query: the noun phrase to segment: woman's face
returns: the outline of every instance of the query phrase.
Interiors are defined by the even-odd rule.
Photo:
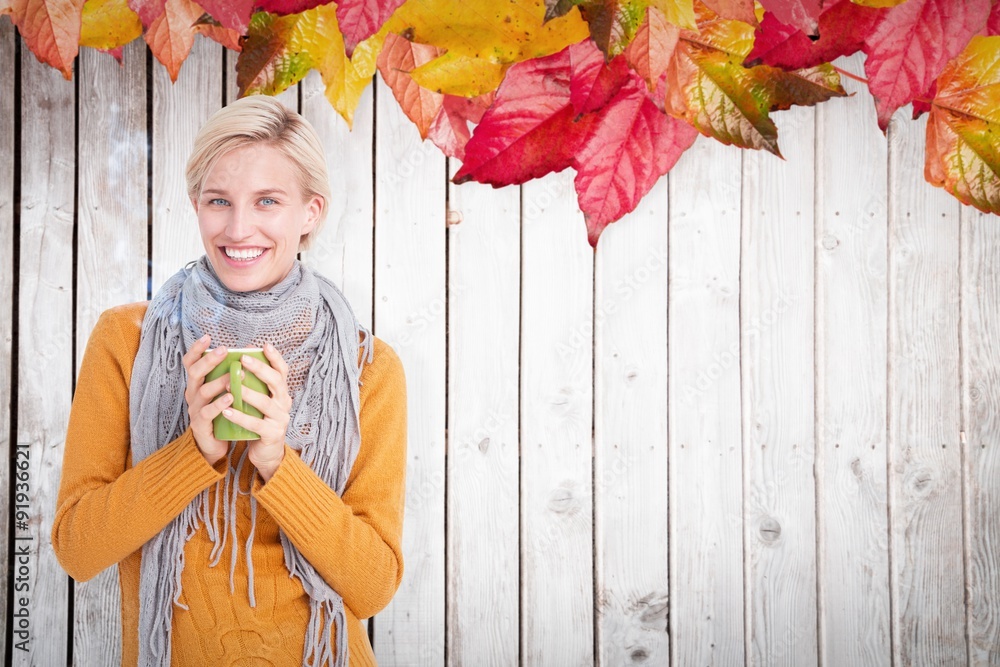
[[[312,231],[318,222],[323,201],[317,194],[307,199],[302,193],[293,163],[274,147],[258,144],[235,149],[220,158],[206,177],[199,200],[193,202],[198,219],[201,236],[208,257],[222,283],[231,290],[241,292],[268,290],[285,278],[293,266],[302,236]]]

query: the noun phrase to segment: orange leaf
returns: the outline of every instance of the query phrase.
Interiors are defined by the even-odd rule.
[[[195,25],[204,13],[204,9],[191,0],[130,0],[129,5],[139,16],[145,29],[144,37],[154,56],[167,68],[172,81],[176,81],[181,65],[188,55],[193,45],[195,33]]]
[[[751,25],[756,26],[758,22],[755,12],[755,5],[754,0],[703,0],[704,4],[721,18],[726,19],[735,19]]]
[[[418,128],[421,138],[427,138],[431,125],[441,109],[444,95],[420,87],[409,74],[413,69],[433,60],[442,54],[442,50],[433,46],[414,43],[404,37],[389,33],[377,61],[377,68],[405,114]]]
[[[61,71],[66,79],[71,79],[73,62],[78,52],[82,20],[81,15],[85,0],[8,0],[6,6],[0,7],[0,14],[10,14],[26,44],[39,61],[49,65]]]
[[[238,52],[242,51],[242,47],[240,43],[241,33],[234,29],[228,28],[223,25],[209,14],[205,13],[194,26],[196,31],[209,38],[226,48]]]
[[[658,9],[651,6],[647,8],[647,20],[639,29],[634,39],[624,52],[627,62],[646,82],[651,91],[655,89],[657,81],[666,70],[677,46],[680,30],[676,25],[669,23]]]

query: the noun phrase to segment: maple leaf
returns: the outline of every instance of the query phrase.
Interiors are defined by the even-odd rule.
[[[590,245],[596,247],[600,234],[607,225],[633,210],[658,179],[674,165],[681,155],[695,140],[698,132],[685,122],[666,116],[647,98],[644,81],[634,74],[602,110],[573,162],[577,174],[574,182],[580,207],[585,217]]]
[[[441,109],[444,95],[422,88],[409,74],[415,67],[431,61],[441,54],[441,50],[433,46],[414,43],[404,37],[389,33],[377,61],[377,68],[405,114],[416,125],[422,139],[426,138],[431,126]]]
[[[205,11],[223,27],[234,31],[240,35],[246,34],[249,28],[250,18],[254,8],[254,0],[199,0],[199,3]]]
[[[808,35],[817,35],[822,0],[761,0],[761,3],[766,11],[772,13],[778,21],[795,27]]]
[[[813,39],[799,28],[782,23],[772,14],[765,14],[755,34],[754,46],[745,63],[749,66],[761,63],[782,68],[793,69],[812,67],[861,50],[867,37],[884,14],[883,10],[862,6],[850,0],[836,0],[825,5],[819,17],[818,39]]]
[[[892,115],[897,109],[919,97],[928,94],[934,82],[949,60],[959,54],[973,36],[984,28],[991,8],[990,0],[910,0],[888,10],[866,41],[865,49],[868,56],[865,66],[871,92],[875,98],[879,125],[885,132]]]
[[[126,0],[87,0],[83,7],[79,45],[107,51],[121,61],[121,50],[124,45],[139,37],[142,32],[142,24],[135,12],[129,8]]]
[[[478,123],[495,98],[492,92],[473,98],[445,95],[441,108],[432,123],[427,137],[446,155],[465,161],[465,149],[471,135],[468,123]]]
[[[498,90],[493,105],[486,111],[465,148],[466,158],[453,180],[456,184],[472,180],[499,186],[522,183],[569,167],[595,116],[589,113],[578,119],[571,101],[571,70],[570,53],[568,48],[553,55],[513,65]]]
[[[406,0],[341,0],[337,4],[337,19],[342,32],[347,55],[352,56],[354,50],[359,43],[377,33],[381,27],[392,14]]]
[[[925,168],[925,177],[932,184],[943,187],[961,201],[986,212],[1000,213],[1000,92],[1000,69],[997,65],[1000,51],[1000,37],[974,37],[963,52],[948,64],[938,79],[938,90],[928,117]]]
[[[624,52],[627,62],[646,82],[649,90],[655,90],[657,83],[673,58],[680,34],[680,27],[669,22],[660,10],[650,6],[647,10],[647,20],[639,29],[634,39]]]
[[[193,46],[195,34],[195,24],[205,12],[202,7],[191,0],[129,0],[129,7],[138,14],[144,29],[144,38],[153,54],[167,69],[172,81],[176,81],[181,66]]]
[[[84,0],[9,0],[0,6],[0,15],[9,14],[27,46],[39,61],[58,69],[67,80],[71,79],[73,62],[78,52]]]

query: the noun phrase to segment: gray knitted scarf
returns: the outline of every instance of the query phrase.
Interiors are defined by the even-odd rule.
[[[203,334],[210,334],[213,347],[261,347],[270,341],[289,365],[288,386],[293,402],[286,442],[340,496],[360,446],[359,381],[362,366],[373,358],[372,334],[357,321],[345,297],[334,284],[297,262],[284,280],[266,292],[234,293],[221,284],[205,256],[173,275],[154,296],[144,319],[130,387],[130,418],[133,465],[181,435],[190,424],[184,396],[187,380],[181,357]],[[142,547],[139,595],[139,663],[142,667],[171,665],[172,606],[179,603],[185,544],[203,524],[214,544],[210,566],[218,564],[228,535],[230,540],[230,593],[237,555],[236,498],[240,493],[239,476],[246,459],[246,452],[215,487],[215,504],[209,502],[209,489],[199,495],[175,519]],[[343,601],[281,531],[280,537],[289,574],[298,578],[310,600],[310,618],[305,637],[302,665],[347,666],[347,636]],[[249,605],[255,606],[253,576],[252,547],[256,517],[256,499],[250,495],[252,526],[244,547],[249,571]],[[331,631],[336,627],[336,657],[331,646]],[[219,526],[220,497],[223,505],[223,527]],[[359,365],[358,352],[365,353]]]

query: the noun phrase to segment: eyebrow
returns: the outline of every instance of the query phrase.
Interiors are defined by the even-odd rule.
[[[287,196],[287,192],[279,188],[268,188],[260,190],[251,193],[255,196],[260,196],[278,194]],[[227,190],[215,188],[207,188],[202,191],[202,195],[211,194],[225,195],[229,193]]]

